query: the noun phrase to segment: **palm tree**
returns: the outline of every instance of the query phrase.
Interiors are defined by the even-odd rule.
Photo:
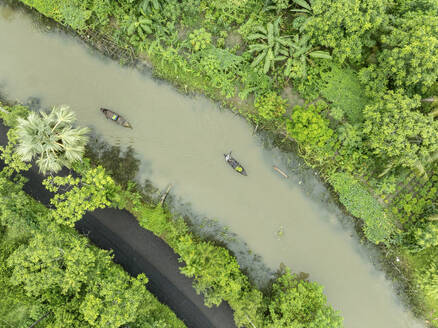
[[[73,123],[76,121],[75,114],[69,110],[67,106],[62,106],[58,107],[54,107],[50,114],[43,112],[37,113],[31,112],[26,119],[18,118],[17,134],[19,141],[16,151],[23,161],[29,162],[35,158],[38,166],[41,173],[45,174],[49,172],[55,173],[61,170],[63,166],[69,167],[76,161],[80,161],[83,155],[85,146],[88,140],[86,134],[90,130],[87,128],[73,128]]]

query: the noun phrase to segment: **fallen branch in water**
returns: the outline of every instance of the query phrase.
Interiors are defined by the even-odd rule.
[[[279,173],[285,178],[288,178],[288,175],[276,166],[275,165],[273,166],[274,170],[275,170]]]
[[[161,207],[162,206],[164,202],[172,187],[172,184],[170,184],[167,189],[166,191],[161,198],[160,203]]]

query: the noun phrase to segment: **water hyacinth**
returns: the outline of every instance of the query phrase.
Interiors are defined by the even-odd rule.
[[[54,107],[50,113],[40,112],[31,112],[26,119],[18,119],[17,134],[19,142],[16,149],[17,154],[21,157],[23,161],[29,162],[35,159],[41,173],[45,174],[50,173],[55,173],[61,170],[63,166],[70,168],[73,163],[81,160],[84,152],[84,148],[88,140],[87,134],[90,130],[84,127],[80,128],[73,128],[76,119],[75,115],[68,107],[64,105],[59,107]]]

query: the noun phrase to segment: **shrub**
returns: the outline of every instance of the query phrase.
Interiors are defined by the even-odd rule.
[[[331,65],[330,70],[325,73],[321,74],[322,83],[321,84],[321,95],[331,102],[334,106],[342,109],[345,113],[351,123],[361,122],[363,119],[362,111],[367,104],[369,100],[365,95],[363,86],[362,86],[356,73],[350,68],[345,69],[335,65]]]
[[[330,181],[339,196],[341,202],[352,215],[364,220],[364,232],[367,238],[374,243],[377,244],[381,242],[388,242],[395,229],[394,225],[389,219],[381,206],[375,198],[357,181],[350,175],[346,173],[335,173],[330,177]]]
[[[426,296],[432,299],[436,302],[438,302],[438,268],[437,264],[432,261],[427,266],[417,270],[415,275],[417,279],[418,284],[420,288]]]
[[[434,222],[429,222],[421,228],[417,228],[414,233],[416,243],[420,249],[420,250],[438,245],[438,225]]]
[[[275,121],[281,118],[285,114],[286,110],[285,106],[287,101],[284,99],[274,91],[271,91],[267,93],[257,97],[254,104],[257,111],[257,116],[252,118],[258,123],[266,123]]]
[[[321,148],[325,147],[335,132],[329,127],[329,122],[319,114],[327,106],[323,103],[319,103],[319,104],[306,107],[299,106],[295,106],[292,113],[291,118],[287,123],[287,134],[302,144],[308,144],[312,146],[316,146]]]
[[[205,28],[201,28],[196,30],[189,34],[189,41],[193,51],[195,52],[201,50],[206,49],[211,43],[211,34],[204,29]]]
[[[298,327],[317,328],[338,328],[342,327],[342,319],[339,314],[327,305],[327,301],[323,291],[323,287],[316,283],[303,280],[292,274],[288,271],[279,277],[274,283],[272,287],[272,291],[268,307],[269,311],[269,315],[265,323],[265,327],[278,328]]]
[[[347,59],[357,62],[361,62],[364,49],[374,46],[375,42],[375,35],[379,28],[386,25],[388,18],[385,12],[389,1],[385,0],[370,0],[366,1],[356,0],[312,0],[312,6],[313,14],[306,26],[305,30],[312,38],[313,43],[332,48],[334,57],[339,62],[343,62]]]

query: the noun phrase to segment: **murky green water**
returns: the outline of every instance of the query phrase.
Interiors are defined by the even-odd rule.
[[[344,315],[346,328],[388,328],[421,327],[399,303],[392,286],[372,264],[369,252],[360,246],[352,229],[341,224],[338,218],[341,214],[330,205],[329,195],[321,184],[309,172],[297,174],[297,162],[292,155],[286,155],[264,146],[261,137],[253,136],[251,127],[243,120],[226,111],[220,111],[214,104],[202,97],[191,98],[179,94],[171,87],[135,70],[125,68],[96,54],[71,37],[62,33],[45,33],[23,13],[0,7],[0,93],[9,98],[27,102],[30,96],[40,100],[43,107],[59,104],[68,104],[77,113],[80,123],[92,127],[110,143],[131,144],[142,158],[141,179],[147,178],[163,190],[168,183],[173,183],[172,193],[176,198],[201,216],[215,218],[243,240],[255,254],[259,254],[270,269],[275,270],[282,261],[294,270],[308,272],[311,278],[324,285],[330,303]],[[105,119],[99,111],[100,107],[112,108],[127,118],[135,126],[133,130],[122,128]],[[244,178],[232,171],[224,162],[223,153],[230,150],[247,169],[249,176]],[[239,251],[238,241],[233,246],[241,264],[252,260],[243,250]],[[292,177],[286,181],[272,169],[272,165],[278,165]],[[265,274],[261,267],[260,276]]]

